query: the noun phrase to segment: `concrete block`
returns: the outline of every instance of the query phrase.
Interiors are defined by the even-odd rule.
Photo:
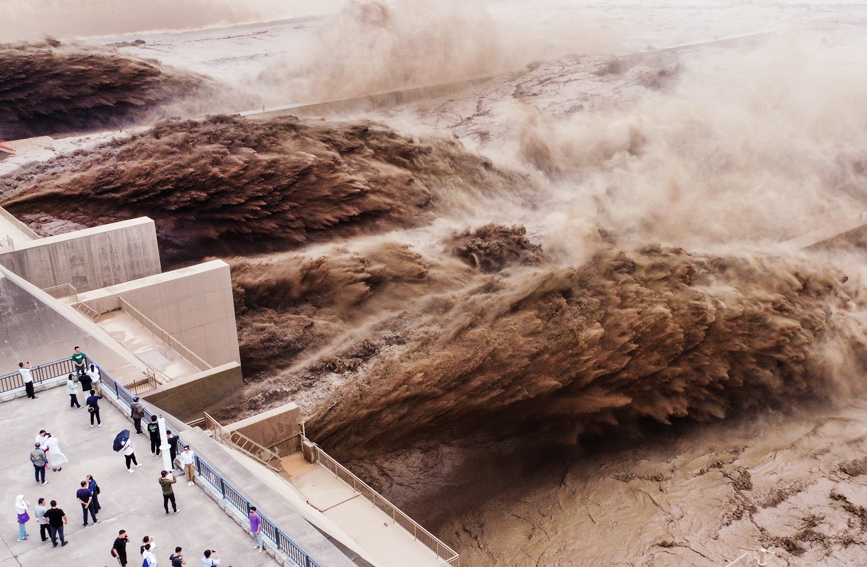
[[[89,292],[79,294],[79,300],[102,313],[118,308],[122,298],[212,366],[218,366],[231,362],[240,362],[230,271],[226,262],[217,260]]]
[[[72,284],[79,292],[93,290],[160,273],[161,269],[154,222],[146,217],[135,219],[27,242],[19,246],[14,250],[0,254],[0,264],[42,289],[64,284]]]
[[[228,431],[237,431],[267,448],[275,447],[301,433],[301,420],[299,407],[292,401],[279,407],[225,426]],[[282,455],[288,452],[277,452]]]
[[[175,380],[143,394],[143,398],[152,404],[186,422],[202,417],[203,413],[218,405],[224,400],[239,390],[243,386],[240,364],[232,362],[183,378]]]

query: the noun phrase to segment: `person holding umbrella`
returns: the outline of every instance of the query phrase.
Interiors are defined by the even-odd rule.
[[[125,458],[127,470],[132,474],[134,471],[131,466],[133,463],[137,467],[143,466],[137,462],[137,461],[129,430],[123,430],[117,435],[112,448],[116,451],[122,452]]]

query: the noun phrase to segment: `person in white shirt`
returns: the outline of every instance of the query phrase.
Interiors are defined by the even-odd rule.
[[[45,433],[48,437],[46,444],[49,461],[52,467],[52,471],[60,471],[62,468],[62,464],[69,462],[65,455],[61,452],[57,438],[52,437],[50,433]]]
[[[40,430],[39,434],[35,437],[35,443],[38,443],[41,450],[47,450],[47,441],[49,437],[45,430]]]
[[[36,399],[33,380],[31,372],[32,367],[29,361],[28,361],[25,368],[25,362],[19,362],[19,373],[21,374],[25,387],[26,396],[31,399]]]
[[[195,455],[188,445],[183,448],[185,449],[178,455],[178,461],[182,466],[189,485],[193,485],[195,476]]]
[[[143,560],[143,564],[147,565],[147,567],[158,567],[158,561],[156,556],[151,550],[151,544],[149,543],[144,545],[144,551],[142,554]]]
[[[124,453],[127,468],[130,473],[134,472],[130,464],[135,464],[136,468],[137,467],[143,466],[138,463],[136,457],[134,453],[134,449],[133,444],[130,438],[126,443],[122,449],[123,455]]]
[[[70,397],[70,408],[82,408],[77,398],[77,383],[74,374],[69,374],[67,382],[67,392]]]
[[[95,365],[91,364],[89,369],[86,372],[92,381],[91,389],[95,390],[97,395],[101,395],[100,371],[96,369]]]
[[[202,559],[203,567],[216,567],[220,565],[220,560],[218,555],[215,550],[206,550]]]

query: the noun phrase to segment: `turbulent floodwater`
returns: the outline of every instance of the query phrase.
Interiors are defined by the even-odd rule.
[[[215,34],[101,41],[102,47],[23,43],[0,50],[0,56],[49,61],[37,69],[60,84],[83,85],[64,57],[88,57],[87,92],[59,105],[37,76],[0,81],[0,92],[28,92],[49,103],[40,117],[22,103],[0,126],[68,132],[180,116],[0,177],[0,204],[34,226],[88,226],[145,214],[155,219],[165,268],[208,257],[223,257],[231,266],[246,388],[216,415],[226,422],[293,400],[305,411],[308,434],[457,548],[468,565],[720,565],[759,545],[773,546],[782,565],[860,565],[867,559],[862,426],[867,320],[863,247],[854,240],[812,251],[792,251],[779,243],[867,210],[867,70],[861,5],[692,3],[685,5],[549,2],[530,12],[513,2],[440,6],[354,2],[332,16],[287,25],[311,42],[304,54],[280,52],[279,25],[233,30],[236,59],[202,57],[219,38]],[[365,113],[313,118],[197,117],[202,107],[349,96],[488,75],[492,77],[447,97]],[[766,30],[770,23],[780,33],[661,51],[636,49]],[[179,65],[192,52],[193,66],[229,84],[141,58],[159,53]],[[128,69],[115,84],[103,83],[98,69]]]

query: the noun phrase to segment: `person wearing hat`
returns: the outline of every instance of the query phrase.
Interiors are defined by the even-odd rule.
[[[131,406],[131,418],[133,419],[135,428],[137,434],[142,434],[141,421],[146,415],[145,409],[139,401],[139,397],[134,397],[133,402]]]

